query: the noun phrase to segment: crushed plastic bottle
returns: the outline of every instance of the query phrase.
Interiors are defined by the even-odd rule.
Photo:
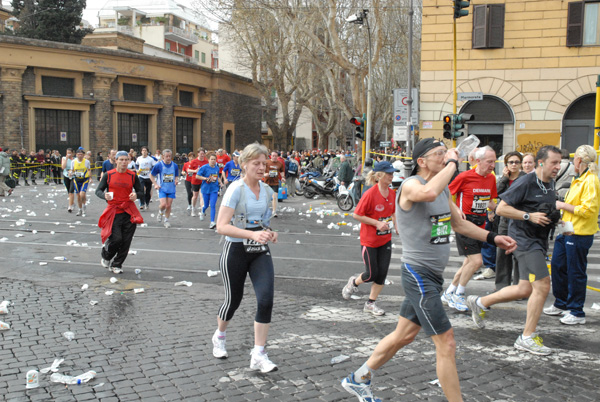
[[[301,244],[301,241],[300,240],[296,240],[296,244]]]
[[[54,257],[54,260],[62,261],[66,261],[67,259],[66,257],[62,256],[56,256],[58,257]]]
[[[142,293],[146,290],[143,288],[135,288],[134,291],[135,294],[140,293]]]
[[[11,303],[12,302],[6,300],[0,303],[0,314],[8,314],[8,307]]]
[[[207,276],[212,277],[217,276],[220,272],[221,271],[217,271],[209,270],[207,272]]]
[[[88,284],[84,284],[81,289],[83,291],[87,290],[89,287],[89,285]]]
[[[459,154],[459,157],[463,159],[467,159],[468,155],[480,144],[480,140],[474,135],[469,135],[458,145],[457,150]]]
[[[134,271],[136,275],[139,275],[141,273],[141,269],[135,269],[135,271]]]
[[[118,281],[118,279],[114,277],[111,277],[109,281],[114,284],[115,283],[119,282]]]
[[[173,285],[176,286],[185,286],[189,287],[192,286],[192,282],[184,281],[179,281],[181,282],[177,282]]]
[[[97,373],[92,370],[87,372],[76,377],[69,376],[58,373],[55,373],[51,375],[50,379],[52,382],[56,382],[65,384],[69,385],[73,385],[77,384],[77,385],[85,383],[96,377]]]
[[[55,359],[51,366],[46,368],[41,369],[40,372],[45,374],[51,371],[54,372],[52,373],[58,372],[58,368],[61,363],[64,362],[64,359]]]
[[[73,340],[75,338],[75,334],[72,332],[68,331],[63,333],[63,336],[69,341]]]
[[[350,359],[350,357],[346,355],[340,355],[331,359],[331,364],[337,364],[345,361]]]
[[[11,328],[10,325],[4,322],[0,321],[0,331],[9,330]]]

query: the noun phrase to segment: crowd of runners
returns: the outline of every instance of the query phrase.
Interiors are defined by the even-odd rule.
[[[486,145],[469,154],[470,168],[458,174],[462,161],[455,149],[447,149],[444,143],[429,137],[416,143],[412,157],[414,168],[397,192],[390,189],[395,169],[389,161],[379,160],[365,176],[367,187],[352,215],[360,224],[360,248],[366,271],[352,276],[340,292],[348,300],[361,284],[370,282],[370,292],[363,311],[378,316],[386,313],[376,302],[385,284],[392,253],[393,233],[399,235],[402,243],[402,283],[406,297],[399,311],[398,326],[379,343],[368,360],[342,381],[342,387],[363,401],[378,401],[370,388],[375,372],[415,338],[422,328],[436,347],[438,378],[448,401],[462,401],[456,364],[454,332],[444,306],[470,314],[476,327],[483,329],[493,305],[527,298],[527,309],[522,334],[514,341],[514,348],[538,355],[549,355],[553,350],[544,344],[536,326],[542,313],[560,317],[560,323],[567,325],[585,324],[585,304],[587,255],[598,227],[600,185],[595,150],[586,144],[578,147],[571,162],[569,154],[553,146],[542,146],[535,155],[512,152],[505,154],[502,175],[495,176],[496,152]],[[227,358],[226,331],[242,300],[246,277],[250,276],[257,300],[250,368],[266,373],[277,369],[265,351],[273,307],[274,267],[268,243],[277,243],[278,233],[270,228],[277,214],[279,186],[298,177],[299,166],[323,167],[324,161],[341,153],[278,153],[256,143],[229,155],[221,149],[211,153],[200,149],[176,163],[169,148],[152,154],[144,146],[138,156],[133,152],[110,150],[97,175],[84,149],[68,150],[60,160],[59,180],[52,174],[53,183],[64,183],[69,195],[67,211],[86,216],[86,193],[94,175],[99,181],[95,194],[108,203],[99,221],[103,245],[100,264],[115,273],[121,273],[137,225],[145,221],[141,212],[149,210],[154,196],[156,220],[169,229],[171,210],[179,182],[184,182],[189,215],[204,221],[210,209],[210,226],[225,238],[219,265],[224,287],[224,301],[217,312],[216,329],[212,338],[214,358]],[[483,255],[485,244],[495,251],[493,270],[496,292],[482,297],[466,292],[474,273],[487,264]],[[464,262],[444,291],[443,273],[449,261],[453,234]],[[549,238],[556,235],[550,273],[547,266]],[[556,300],[550,307],[543,309],[550,290]],[[23,167],[13,166],[19,176]],[[217,198],[223,198],[217,212]]]

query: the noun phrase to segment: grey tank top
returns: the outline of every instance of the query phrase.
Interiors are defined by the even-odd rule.
[[[433,202],[425,202],[413,203],[411,210],[403,210],[399,204],[400,195],[403,187],[409,180],[417,180],[425,186],[426,180],[419,176],[411,176],[404,181],[397,194],[397,213],[402,244],[402,262],[411,265],[422,267],[430,270],[437,274],[442,274],[449,260],[450,252],[450,233],[451,229],[450,220],[451,214],[449,204],[449,190],[447,186]]]

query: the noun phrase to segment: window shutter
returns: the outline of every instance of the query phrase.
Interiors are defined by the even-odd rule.
[[[583,32],[583,21],[584,1],[579,1],[577,2],[570,2],[568,5],[567,35],[566,44],[567,47],[577,47],[582,46]]]
[[[487,42],[487,31],[486,27],[487,13],[487,5],[473,5],[473,21],[472,44],[472,49],[482,49],[486,48]]]
[[[489,25],[488,48],[503,48],[504,40],[505,7],[505,4],[491,4],[489,12]]]

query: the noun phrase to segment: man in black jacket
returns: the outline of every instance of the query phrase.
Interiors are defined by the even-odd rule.
[[[353,178],[353,172],[351,167],[345,156],[342,155],[340,158],[341,163],[340,168],[338,173],[338,177],[342,185],[346,186],[347,187],[351,182]]]

